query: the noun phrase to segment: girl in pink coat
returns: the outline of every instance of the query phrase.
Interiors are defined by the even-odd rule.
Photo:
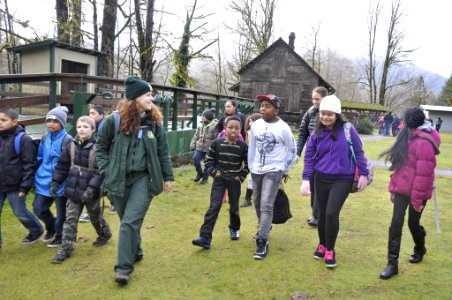
[[[391,195],[391,199],[394,204],[392,220],[389,231],[388,250],[388,265],[380,275],[380,279],[388,279],[398,273],[398,262],[403,224],[407,207],[409,208],[408,217],[408,225],[415,244],[413,253],[409,259],[409,263],[417,263],[421,262],[426,252],[425,243],[426,230],[420,224],[420,219],[427,201],[432,195],[434,180],[434,171],[436,164],[436,157],[439,153],[440,138],[438,133],[430,123],[426,121],[423,111],[419,108],[407,108],[403,118],[405,126],[398,135],[395,144],[388,150],[382,153],[380,157],[385,157],[385,160],[391,162],[390,170],[393,171],[389,185],[389,191]]]

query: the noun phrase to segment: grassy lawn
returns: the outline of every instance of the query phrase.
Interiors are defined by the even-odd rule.
[[[303,293],[314,299],[452,299],[452,261],[450,257],[452,234],[452,178],[437,176],[438,198],[442,234],[436,234],[433,200],[429,202],[423,214],[422,222],[428,232],[426,240],[427,254],[421,264],[413,265],[407,262],[413,246],[408,227],[404,227],[398,275],[387,281],[379,280],[379,274],[386,264],[387,233],[392,212],[387,186],[390,172],[382,169],[375,169],[375,182],[364,192],[350,195],[341,213],[341,227],[336,247],[338,267],[334,270],[327,270],[322,262],[311,257],[317,244],[317,231],[308,226],[306,220],[310,216],[309,198],[299,196],[302,161],[291,172],[291,179],[286,187],[294,217],[286,224],[273,226],[270,241],[269,256],[263,261],[255,261],[252,256],[256,246],[252,238],[257,228],[254,208],[241,209],[242,225],[240,241],[230,241],[228,231],[228,204],[223,205],[215,230],[211,250],[205,251],[191,245],[191,240],[197,237],[209,200],[211,180],[207,186],[196,185],[190,180],[195,174],[193,166],[184,166],[175,170],[176,180],[173,193],[162,195],[154,199],[142,228],[144,259],[137,264],[128,286],[120,289],[113,281],[117,247],[118,216],[106,213],[106,218],[115,233],[110,243],[101,248],[94,248],[90,243],[97,238],[91,224],[79,224],[79,236],[88,236],[89,242],[76,245],[74,255],[61,265],[54,265],[49,262],[58,250],[48,248],[41,242],[28,246],[21,245],[20,241],[27,233],[12,214],[9,205],[5,204],[2,216],[3,248],[0,254],[0,299],[289,299],[295,295]],[[443,141],[438,168],[452,168],[448,155],[452,153],[452,134],[442,134]],[[394,140],[364,142],[369,158],[374,158]],[[32,196],[27,202],[31,208]]]

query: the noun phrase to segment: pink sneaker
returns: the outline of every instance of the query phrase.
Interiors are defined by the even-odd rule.
[[[329,268],[335,268],[336,266],[336,262],[334,250],[328,250],[326,249],[324,257],[326,267]]]
[[[325,255],[326,248],[321,244],[319,244],[314,254],[314,258],[319,259],[323,259]]]

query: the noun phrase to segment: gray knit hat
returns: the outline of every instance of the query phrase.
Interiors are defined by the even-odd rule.
[[[137,76],[129,76],[125,81],[125,95],[128,100],[132,100],[142,95],[151,91],[152,89],[151,85]]]
[[[66,127],[67,123],[67,119],[68,109],[66,106],[60,106],[54,108],[48,112],[46,117],[46,121],[51,120],[56,120],[61,124],[62,128]]]

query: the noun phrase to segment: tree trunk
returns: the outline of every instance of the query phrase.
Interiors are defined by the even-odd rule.
[[[71,36],[71,44],[77,46],[82,46],[81,22],[81,10],[82,4],[81,0],[71,0],[72,4],[72,10],[70,26]]]
[[[68,23],[68,9],[67,0],[56,0],[56,5],[57,27],[57,40],[69,44],[70,42],[70,35]]]
[[[90,0],[91,3],[93,7],[93,34],[94,50],[99,51],[98,40],[99,39],[98,35],[98,25],[97,6],[97,1],[95,0]]]
[[[117,0],[105,0],[103,14],[103,18],[101,30],[102,31],[101,46],[101,51],[105,54],[100,58],[99,69],[99,75],[107,77],[113,77],[114,71],[113,67],[114,65],[114,52],[115,34],[117,14]]]

